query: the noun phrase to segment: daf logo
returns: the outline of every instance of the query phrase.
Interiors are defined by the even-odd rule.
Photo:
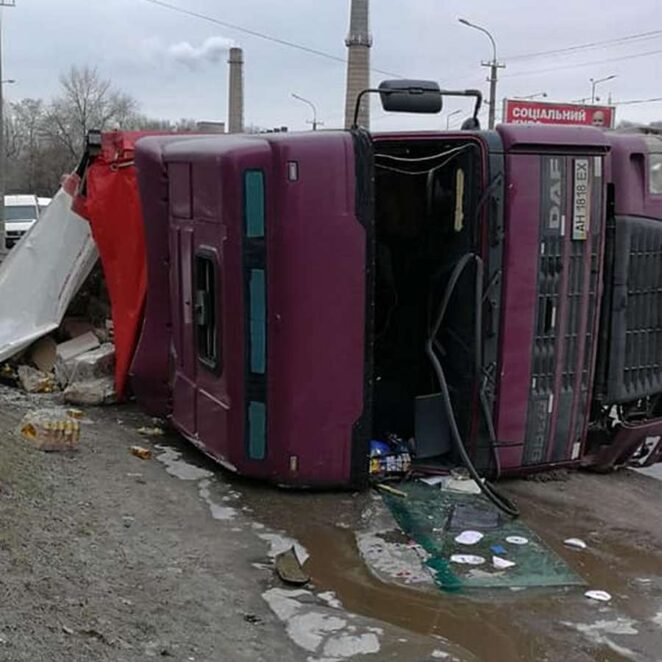
[[[550,206],[549,210],[548,227],[553,230],[559,230],[561,225],[561,191],[562,187],[561,166],[561,162],[559,158],[552,158],[549,162],[549,167],[550,171],[549,176],[550,186],[549,190]]]

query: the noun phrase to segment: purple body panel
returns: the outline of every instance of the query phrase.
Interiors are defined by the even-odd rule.
[[[354,155],[351,134],[324,134],[314,140],[301,136],[294,140],[273,141],[272,145],[276,180],[287,181],[287,162],[298,162],[298,181],[274,189],[278,221],[268,229],[271,321],[269,367],[273,388],[269,389],[270,424],[269,439],[278,475],[303,484],[341,484],[349,482],[352,427],[363,411],[363,374],[364,366],[366,233],[356,218]],[[290,476],[289,457],[298,456],[297,476]]]
[[[135,368],[145,365],[150,349],[161,357],[161,373],[168,364],[163,347],[169,346],[172,386],[172,422],[190,440],[225,465],[241,473],[290,484],[315,485],[347,485],[351,478],[352,428],[363,412],[366,232],[356,218],[354,151],[351,133],[324,133],[281,137],[254,136],[190,138],[172,145],[149,139],[138,146],[143,201],[154,213],[146,215],[146,224],[163,231],[166,216],[169,238],[169,258],[163,259],[163,241],[148,242],[150,298],[171,308],[172,334],[167,329],[163,308],[154,305],[149,309],[158,320],[146,320]],[[262,170],[266,188],[267,376],[266,403],[267,413],[266,458],[249,459],[246,425],[246,331],[244,321],[246,308],[242,260],[244,173],[248,170]],[[193,267],[194,256],[202,250],[215,256],[219,274],[220,345],[222,349],[222,369],[215,373],[198,361],[195,338]],[[161,402],[161,411],[168,409],[148,387],[137,392],[140,403]],[[168,186],[164,213],[164,163]]]
[[[602,289],[602,257],[604,241],[604,175],[607,140],[600,130],[503,126],[498,129],[506,149],[506,186],[500,367],[497,395],[496,425],[501,465],[505,473],[579,461],[586,436],[598,339],[597,330]],[[590,173],[590,223],[586,240],[573,239],[573,205],[574,167],[577,160],[587,163]],[[553,166],[558,181],[550,194],[550,171]],[[552,227],[550,198],[557,194]]]
[[[358,467],[353,445],[356,425],[366,410],[366,334],[368,232],[358,219],[355,141],[349,131],[300,134],[147,138],[138,142],[136,152],[148,254],[148,287],[144,325],[132,368],[133,389],[140,403],[151,413],[170,416],[175,426],[202,450],[237,472],[289,485],[316,486],[349,486]],[[616,215],[662,218],[662,197],[648,194],[648,144],[642,136],[618,135],[589,127],[505,126],[489,137],[465,134],[482,145],[484,187],[488,182],[488,142],[492,163],[501,159],[505,172],[499,333],[492,365],[497,366],[494,411],[501,467],[506,474],[581,462],[586,440],[599,336],[598,331],[602,299],[607,182],[616,182]],[[260,376],[249,368],[252,345],[247,270],[254,268],[245,223],[245,172],[263,172],[265,192],[264,270],[266,286],[266,367]],[[197,344],[195,260],[202,252],[213,261],[218,274],[216,307],[219,312],[220,367],[213,371],[199,360]],[[572,237],[577,161],[588,163],[591,224],[584,239]],[[266,447],[262,459],[251,453],[248,408],[255,400],[255,380],[264,385]],[[558,168],[558,224],[550,226],[550,171]],[[439,139],[440,133],[375,135],[375,140]],[[485,255],[501,251],[487,245],[493,228],[482,227]],[[634,432],[623,435],[623,445],[634,447]],[[484,221],[492,219],[485,204]]]
[[[618,190],[615,199],[615,212],[620,216],[639,216],[662,219],[662,195],[652,195],[648,186],[650,171],[650,165],[647,156],[650,151],[656,151],[662,154],[662,140],[659,136],[646,138],[639,134],[621,134],[613,133],[608,135],[611,145],[611,156],[613,179],[618,185]]]
[[[539,156],[517,155],[508,157],[507,165],[509,181],[513,183],[508,187],[505,213],[506,219],[504,256],[504,273],[503,306],[505,310],[501,332],[501,366],[497,418],[497,438],[515,446],[502,448],[500,452],[501,462],[504,469],[521,466],[531,379],[531,352],[537,291],[537,275],[539,236],[539,227],[537,209],[539,205],[540,177]]]
[[[165,145],[182,139],[181,135],[166,137],[151,137],[143,139],[140,150],[136,150],[135,158],[141,196],[147,258],[148,287],[146,292],[145,309],[141,334],[133,359],[130,374],[132,389],[144,409],[154,416],[166,416],[171,413],[172,405],[171,378],[169,361],[171,338],[171,311],[167,269],[170,253],[168,227],[168,180],[161,153]]]

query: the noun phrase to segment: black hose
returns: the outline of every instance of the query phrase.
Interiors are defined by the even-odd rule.
[[[477,266],[476,309],[476,327],[478,331],[476,335],[476,370],[480,371],[480,338],[482,319],[482,292],[480,288],[483,270],[483,262],[479,257],[473,254],[466,254],[457,263],[452,272],[444,293],[443,299],[429,337],[426,343],[426,352],[431,362],[440,386],[442,396],[448,419],[451,432],[451,436],[463,463],[483,494],[503,512],[514,518],[519,516],[519,510],[512,501],[500,493],[488,482],[482,480],[470,458],[458,427],[452,403],[448,386],[442,366],[434,351],[434,343],[444,318],[452,294],[462,273],[470,262],[475,261]]]

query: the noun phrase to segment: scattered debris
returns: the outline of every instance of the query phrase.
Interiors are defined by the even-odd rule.
[[[411,468],[411,457],[409,448],[406,442],[395,435],[391,435],[386,441],[376,440],[371,440],[370,445],[369,474],[373,476],[384,476],[398,474],[406,474]]]
[[[485,532],[497,530],[504,521],[498,511],[485,502],[468,499],[466,503],[461,502],[457,502],[453,504],[447,524],[448,531],[456,533],[467,530],[475,530]]]
[[[448,491],[465,493],[470,494],[480,494],[481,491],[479,486],[472,478],[463,478],[449,477],[448,480],[443,483],[443,489]]]
[[[454,563],[470,565],[481,565],[485,563],[485,559],[483,557],[475,555],[455,554],[450,556],[450,561]]]
[[[590,590],[585,592],[585,596],[590,599],[603,602],[607,602],[610,601],[612,596],[608,592],[601,590]]]
[[[261,618],[254,614],[250,613],[247,613],[243,615],[244,622],[245,621],[250,624],[254,625],[258,625],[262,623],[263,622]]]
[[[135,456],[139,458],[144,460],[148,460],[152,458],[152,450],[143,447],[135,445],[130,447],[130,452]]]
[[[74,630],[69,627],[65,625],[62,626],[62,630],[65,634],[69,635],[73,635],[74,634]]]
[[[384,484],[379,483],[375,485],[377,489],[402,498],[406,498],[408,496],[405,492]]]
[[[577,549],[586,549],[587,547],[586,543],[582,540],[578,538],[569,538],[564,540],[564,544],[569,547]]]
[[[419,480],[425,484],[429,486],[434,486],[441,485],[449,480],[449,476],[436,475],[432,476],[419,477]]]
[[[83,381],[112,375],[114,370],[115,353],[113,343],[106,343],[95,348],[66,359],[58,358],[54,368],[58,381],[63,387],[76,381]]]
[[[506,542],[516,545],[525,545],[529,542],[527,538],[520,536],[509,536],[506,538]]]
[[[78,445],[80,438],[80,422],[68,416],[66,411],[55,409],[43,409],[29,412],[25,415],[18,428],[19,434],[33,444],[37,449],[45,451],[67,451],[74,450]]]
[[[57,359],[65,362],[88,351],[98,348],[100,344],[99,340],[93,332],[90,331],[63,343],[59,344],[56,351]]]
[[[295,547],[293,546],[286,551],[282,552],[275,557],[275,568],[280,579],[286,583],[299,586],[307,584],[310,580],[310,576],[304,571],[296,553]]]
[[[454,538],[455,542],[465,545],[473,545],[479,542],[485,535],[479,531],[467,530],[458,535]]]
[[[116,402],[116,397],[114,381],[112,377],[105,377],[92,380],[80,382],[76,382],[68,386],[64,392],[64,399],[66,403],[91,406],[112,404]]]
[[[17,372],[19,382],[24,391],[31,393],[51,393],[57,389],[57,387],[54,376],[27,365],[20,365]]]
[[[516,565],[516,563],[512,561],[507,560],[497,556],[492,556],[492,562],[493,566],[498,569],[507,569]]]
[[[68,358],[59,357],[54,368],[57,380],[64,391],[64,397],[66,402],[74,404],[93,405],[113,404],[116,399],[114,376],[115,349],[111,342],[99,346],[97,341],[97,347]]]
[[[163,436],[166,432],[160,427],[148,427],[144,426],[137,429],[137,431],[140,435],[147,436]]]
[[[90,321],[83,317],[66,317],[62,322],[59,328],[59,332],[67,339],[74,339],[89,333],[93,333],[97,336],[95,326]]]
[[[503,555],[507,552],[506,548],[499,544],[500,545],[494,545],[490,546],[490,549],[494,554],[499,555]]]
[[[53,369],[57,359],[57,345],[54,339],[50,336],[45,336],[34,343],[30,349],[30,361],[41,371],[45,373],[50,373]]]
[[[67,415],[72,418],[79,420],[81,420],[85,418],[85,414],[82,410],[75,408],[70,408],[66,410]]]

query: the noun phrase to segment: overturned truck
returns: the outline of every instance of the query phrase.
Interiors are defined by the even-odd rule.
[[[369,442],[393,435],[414,441],[416,467],[433,471],[469,461],[482,474],[506,475],[579,465],[605,470],[627,464],[647,465],[662,460],[662,139],[659,134],[605,132],[596,128],[502,125],[492,132],[478,129],[475,117],[459,132],[370,133],[364,130],[230,136],[178,135],[143,137],[135,145],[135,160],[144,228],[146,275],[144,314],[130,370],[130,385],[139,403],[152,414],[168,417],[183,435],[229,469],[282,484],[308,486],[362,486],[368,481]],[[438,112],[444,92],[431,83],[401,81],[380,86],[383,105],[390,110]],[[114,254],[119,270],[127,237],[117,233]]]

